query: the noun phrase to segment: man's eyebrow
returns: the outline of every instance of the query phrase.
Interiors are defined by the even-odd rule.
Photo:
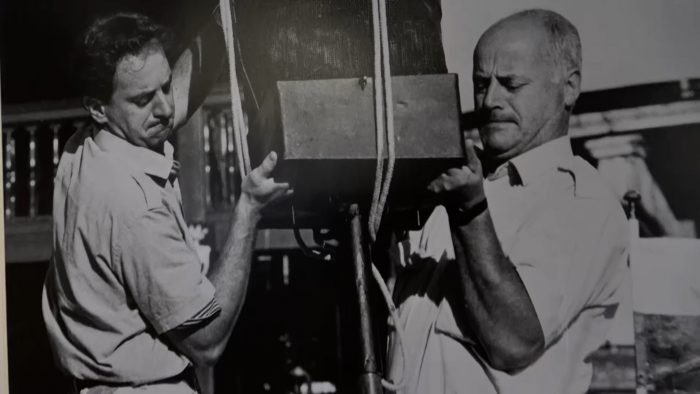
[[[531,79],[525,75],[510,73],[506,73],[508,74],[504,74],[496,75],[496,78],[503,81],[528,81]]]
[[[495,76],[499,79],[516,79],[521,78],[524,76],[514,73],[505,73],[501,74],[497,73]]]
[[[155,93],[155,91],[159,88],[155,88],[153,89],[146,89],[138,91],[132,95],[128,96],[130,100],[137,100],[141,98]],[[166,82],[161,85],[162,86],[167,86],[171,84],[172,82],[172,74],[171,74]]]
[[[155,91],[155,89],[147,89],[149,90],[145,90],[139,91],[129,96],[129,99],[136,100],[154,93]]]

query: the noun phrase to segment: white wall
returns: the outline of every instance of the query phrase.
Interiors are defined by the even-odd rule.
[[[471,81],[473,48],[482,32],[499,19],[519,10],[536,7],[550,9],[560,13],[572,21],[579,28],[583,49],[583,90],[593,90],[651,82],[657,82],[695,77],[700,77],[700,0],[480,0],[442,0],[443,12],[443,38],[448,70],[459,74],[462,105],[463,110],[473,110],[472,86]]]

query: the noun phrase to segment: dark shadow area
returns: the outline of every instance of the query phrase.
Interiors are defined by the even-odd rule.
[[[8,330],[9,386],[11,394],[50,393],[67,393],[70,387],[70,380],[57,369],[53,361],[41,312],[41,298],[43,282],[48,266],[46,262],[20,263],[6,265],[7,316]]]

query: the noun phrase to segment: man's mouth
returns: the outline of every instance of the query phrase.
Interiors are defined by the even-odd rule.
[[[488,114],[484,114],[481,118],[481,127],[496,126],[502,126],[506,124],[516,124],[515,120],[510,117],[501,115]]]
[[[156,133],[164,132],[168,131],[172,128],[172,124],[170,123],[164,124],[162,123],[158,123],[148,128],[151,130]]]
[[[484,127],[501,127],[510,124],[514,124],[516,123],[512,120],[508,119],[499,119],[495,120],[488,120],[481,125]]]

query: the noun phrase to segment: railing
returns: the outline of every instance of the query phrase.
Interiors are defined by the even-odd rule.
[[[53,181],[63,147],[72,134],[87,127],[93,127],[88,115],[77,103],[72,101],[28,106],[4,106],[3,111],[3,133],[5,220],[51,215],[51,205]],[[202,156],[204,176],[195,180],[202,186],[187,192],[196,194],[203,193],[206,211],[226,210],[234,206],[238,181],[230,110],[226,100],[219,96],[212,96],[189,124],[188,133],[202,134],[193,147],[190,136],[184,136],[176,152],[178,158],[184,154]]]
[[[207,184],[202,189],[206,191],[205,202],[208,211],[224,210],[232,208],[235,204],[235,197],[238,186],[236,157],[233,126],[230,107],[225,99],[210,99],[201,110],[201,115],[204,120],[201,129],[203,141],[203,153],[207,161],[204,167]]]
[[[4,196],[6,235],[6,262],[31,262],[49,260],[51,253],[51,215],[53,180],[61,153],[68,138],[76,131],[90,126],[88,115],[76,102],[67,101],[55,103],[8,106],[3,106],[2,144],[3,154]]]
[[[74,132],[90,125],[87,113],[73,102],[64,102],[59,104],[24,106],[5,106],[3,114],[3,163],[5,210],[5,220],[22,217],[32,218],[51,214],[51,200],[53,179],[64,144]]]
[[[3,105],[2,131],[6,248],[6,262],[45,262],[51,257],[52,239],[52,211],[53,181],[65,143],[74,132],[93,127],[86,112],[76,100],[26,105]],[[210,229],[208,242],[216,251],[222,244],[227,233],[239,184],[228,95],[216,95],[209,96],[204,105],[175,136],[176,154],[182,165],[180,175],[187,222],[202,224]],[[288,249],[296,247],[293,235],[285,230],[264,230],[258,238],[257,249]]]

